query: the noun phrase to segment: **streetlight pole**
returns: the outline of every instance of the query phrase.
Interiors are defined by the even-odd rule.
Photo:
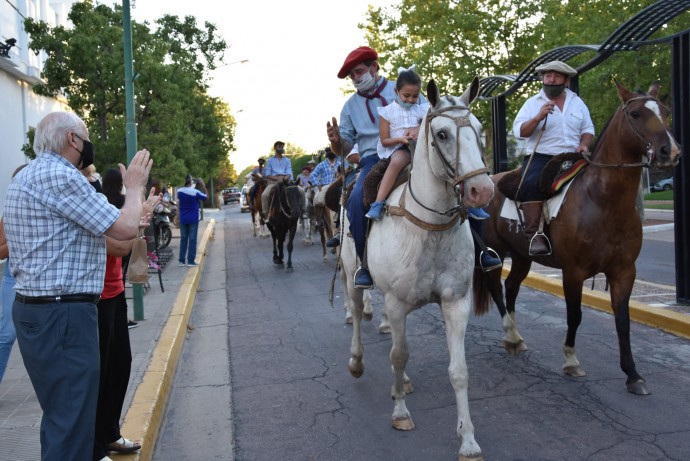
[[[123,0],[123,24],[124,58],[125,94],[126,112],[126,137],[127,165],[129,165],[135,155],[137,147],[137,136],[135,120],[135,113],[133,89],[134,75],[133,77],[131,23],[130,8],[130,0]],[[133,306],[134,320],[144,320],[143,295],[143,288],[141,284],[133,284]]]

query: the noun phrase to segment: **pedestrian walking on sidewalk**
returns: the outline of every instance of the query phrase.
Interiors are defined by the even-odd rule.
[[[200,218],[200,200],[207,200],[207,195],[196,188],[192,177],[189,173],[185,180],[185,185],[178,190],[178,201],[180,213],[180,234],[179,265],[193,267],[198,265],[195,261],[196,256],[198,225]]]
[[[94,162],[94,147],[85,124],[75,113],[56,111],[45,116],[36,127],[33,147],[37,155],[11,182],[5,202],[4,225],[11,256],[10,270],[16,281],[16,294],[12,314],[22,358],[43,412],[40,434],[42,461],[90,461],[93,449],[100,366],[96,306],[102,290],[106,263],[105,235],[119,241],[126,241],[136,237],[140,222],[143,192],[153,163],[147,150],[138,151],[127,168],[120,166],[126,191],[125,203],[121,210],[110,204],[104,195],[97,193],[80,171]]]

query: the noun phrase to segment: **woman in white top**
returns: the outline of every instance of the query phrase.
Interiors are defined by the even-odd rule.
[[[377,148],[379,157],[383,159],[391,157],[390,163],[380,184],[376,200],[366,215],[368,219],[381,220],[386,198],[390,192],[400,171],[410,163],[411,155],[409,145],[410,141],[416,140],[418,129],[429,106],[426,102],[420,104],[421,78],[413,71],[414,65],[409,69],[400,68],[396,84],[396,97],[394,103],[378,108],[380,136]]]

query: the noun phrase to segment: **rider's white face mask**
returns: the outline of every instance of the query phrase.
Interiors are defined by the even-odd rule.
[[[353,81],[354,86],[358,92],[366,92],[372,89],[375,85],[375,80],[371,73],[369,68],[357,81]]]

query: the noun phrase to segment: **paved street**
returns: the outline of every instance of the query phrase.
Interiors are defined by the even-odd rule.
[[[412,314],[407,321],[410,356],[407,371],[416,387],[406,400],[417,427],[412,432],[396,432],[389,423],[393,405],[389,394],[392,381],[389,362],[390,337],[377,333],[383,296],[374,289],[375,319],[363,325],[365,375],[357,380],[347,370],[351,328],[345,325],[340,286],[336,281],[336,307],[329,306],[327,294],[335,262],[322,263],[318,246],[304,247],[296,237],[292,274],[272,265],[270,241],[251,237],[249,214],[241,214],[236,206],[228,206],[217,215],[216,236],[211,242],[185,343],[153,459],[258,461],[265,460],[456,460],[460,444],[455,434],[456,405],[447,374],[448,358],[443,322],[437,305],[430,305]],[[690,374],[687,358],[690,351],[689,341],[640,324],[632,324],[632,344],[638,369],[645,378],[653,395],[642,397],[625,392],[625,375],[620,371],[614,322],[610,315],[585,308],[577,342],[578,357],[589,375],[579,379],[564,377],[561,372],[565,317],[564,301],[550,294],[523,288],[518,299],[517,322],[530,350],[518,357],[507,356],[502,347],[502,331],[496,309],[482,318],[471,317],[466,344],[470,377],[469,398],[476,437],[487,460],[617,460],[642,459],[682,461],[690,459]]]

